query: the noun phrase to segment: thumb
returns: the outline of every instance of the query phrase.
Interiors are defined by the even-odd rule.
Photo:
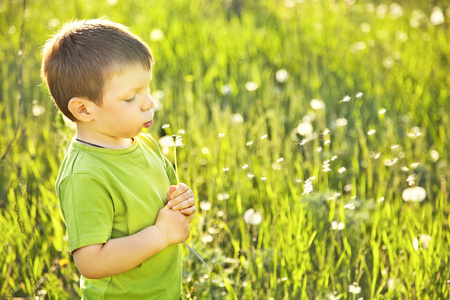
[[[170,194],[176,190],[177,186],[173,185],[172,184],[169,188],[169,194]]]

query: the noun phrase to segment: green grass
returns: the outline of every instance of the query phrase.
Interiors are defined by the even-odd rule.
[[[184,147],[177,148],[180,179],[188,184],[196,194],[198,212],[188,241],[212,269],[211,274],[188,250],[184,253],[183,298],[212,299],[381,299],[448,299],[450,274],[450,208],[448,201],[450,119],[449,32],[449,7],[442,1],[435,1],[444,12],[445,22],[435,26],[429,22],[433,7],[403,2],[403,15],[394,18],[388,11],[396,8],[387,1],[387,14],[381,14],[384,7],[369,2],[352,4],[344,1],[300,1],[293,7],[286,7],[283,1],[246,1],[241,9],[233,9],[229,1],[181,0],[169,1],[119,1],[114,6],[105,1],[72,1],[50,4],[45,1],[27,1],[24,20],[23,69],[23,100],[19,111],[19,56],[22,15],[22,1],[0,2],[0,156],[12,139],[12,147],[0,165],[0,292],[1,298],[17,297],[54,299],[77,298],[79,276],[68,251],[68,243],[54,188],[54,182],[65,150],[74,132],[64,122],[39,78],[40,48],[55,30],[71,19],[107,16],[130,27],[150,45],[157,59],[151,85],[155,98],[161,98],[162,110],[157,112],[154,126],[149,130],[156,138],[183,130]],[[427,197],[420,203],[405,202],[401,197],[412,174],[416,185],[425,188]],[[254,225],[247,223],[243,216],[250,208],[262,215],[261,223]],[[312,124],[313,133],[307,140],[295,130],[302,121]],[[420,26],[414,28],[410,22],[419,7],[425,16]],[[165,37],[160,41],[150,41],[152,29],[161,29]],[[275,73],[281,69],[288,71],[289,80],[279,83]],[[310,104],[311,99],[323,100],[325,110],[314,110]],[[251,92],[246,89],[246,82],[255,82],[259,88]],[[305,193],[305,182],[311,177],[313,192]],[[351,293],[353,282],[361,289],[359,294]],[[420,235],[429,236],[429,241],[420,242]],[[46,112],[36,116],[38,105]],[[340,101],[347,95],[352,99],[348,102]],[[332,229],[340,222],[343,230]],[[166,154],[173,163],[173,151]],[[165,131],[161,128],[163,124],[171,124]],[[338,126],[345,118],[347,126]],[[13,135],[18,123],[17,139]]]

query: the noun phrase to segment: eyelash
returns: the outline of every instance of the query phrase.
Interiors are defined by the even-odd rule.
[[[133,98],[125,100],[127,102],[131,102],[136,98],[136,94]]]

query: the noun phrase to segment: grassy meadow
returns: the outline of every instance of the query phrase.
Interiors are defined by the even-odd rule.
[[[64,120],[53,104],[40,78],[40,50],[45,41],[66,22],[73,19],[105,17],[127,25],[150,45],[156,58],[151,89],[158,108],[153,127],[147,130],[157,139],[169,160],[174,163],[173,149],[163,136],[179,135],[184,145],[176,148],[180,179],[194,189],[197,211],[188,242],[210,266],[212,273],[184,247],[183,299],[450,299],[450,206],[448,200],[450,172],[450,47],[450,7],[447,1],[430,1],[278,0],[212,0],[134,1],[106,0],[31,1],[2,0],[0,8],[0,299],[79,299],[79,274],[68,251],[68,242],[54,187],[60,163],[74,132],[72,124]]]

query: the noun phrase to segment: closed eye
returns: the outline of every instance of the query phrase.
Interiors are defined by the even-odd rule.
[[[124,101],[128,102],[132,102],[136,97],[136,95],[134,95],[133,98],[124,100]]]

